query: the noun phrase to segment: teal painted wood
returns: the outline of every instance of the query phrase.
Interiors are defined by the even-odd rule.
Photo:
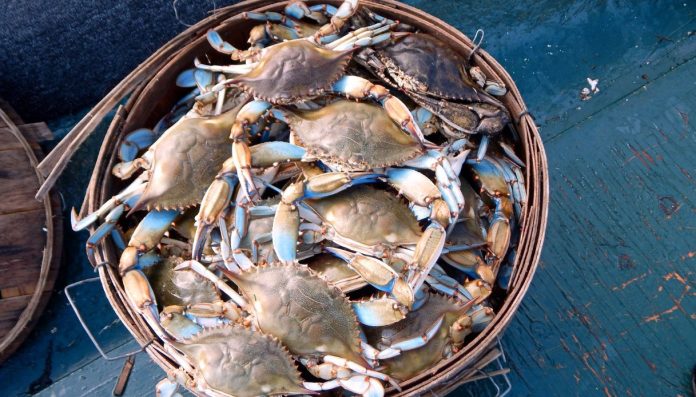
[[[696,36],[687,32],[696,30],[696,4],[692,1],[571,1],[463,2],[452,0],[410,0],[412,4],[443,19],[470,35],[478,28],[486,29],[485,48],[511,73],[541,127],[549,159],[552,198],[548,234],[540,268],[523,304],[502,340],[509,359],[514,396],[668,396],[689,396],[689,371],[696,362],[696,298],[694,286],[696,255],[696,173],[694,121],[696,114]],[[59,292],[29,344],[0,368],[0,384],[6,395],[22,395],[31,388],[45,395],[108,395],[121,366],[100,361]],[[61,184],[68,205],[78,205],[98,146],[97,137],[75,158]],[[113,314],[87,291],[78,298],[82,306],[92,307],[90,319],[108,347],[117,348],[130,339],[127,333],[113,322]],[[91,276],[83,258],[84,235],[66,234],[66,263],[61,283]],[[150,388],[160,370],[140,354],[127,396],[153,395]],[[599,78],[600,93],[585,103],[577,96],[587,77]],[[458,389],[452,396],[486,396],[492,389],[483,382]],[[66,117],[51,124],[54,130],[73,125],[79,118]]]

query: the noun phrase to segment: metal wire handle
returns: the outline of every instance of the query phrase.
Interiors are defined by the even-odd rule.
[[[70,289],[81,285],[100,280],[100,277],[95,277],[75,282],[69,285],[64,288],[64,292],[75,314],[87,335],[104,360],[113,361],[129,357],[144,351],[145,346],[141,347],[138,350],[113,357],[107,355],[89,328],[82,316],[75,302],[69,292]],[[97,270],[99,266],[94,269]]]
[[[483,380],[489,380],[497,392],[493,397],[503,397],[509,394],[512,389],[512,384],[507,374],[510,372],[510,369],[505,367],[507,364],[507,359],[499,336],[496,340],[496,346],[490,350],[488,354],[494,353],[497,357],[491,362],[485,365],[487,367],[491,365],[495,366],[486,372],[481,368],[476,368],[472,371],[480,375],[470,377],[463,384]],[[500,379],[502,382],[498,383]]]

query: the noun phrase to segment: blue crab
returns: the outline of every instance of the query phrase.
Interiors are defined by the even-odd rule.
[[[480,332],[492,319],[492,310],[488,308],[476,309],[476,300],[462,301],[437,294],[429,293],[425,303],[419,310],[409,313],[405,320],[387,327],[364,327],[364,331],[369,343],[386,351],[398,351],[394,356],[379,360],[382,371],[400,380],[407,380],[454,354],[463,346],[466,336],[473,332]]]
[[[237,75],[221,82],[203,96],[211,95],[227,86],[237,86],[251,93],[254,97],[274,104],[287,105],[322,94],[331,89],[332,85],[343,75],[350,59],[354,48],[376,44],[402,35],[388,31],[392,25],[381,22],[344,36],[328,43],[320,43],[319,38],[338,32],[357,7],[358,0],[346,0],[337,10],[330,23],[323,26],[313,36],[281,42],[268,47],[239,50],[226,41],[215,31],[209,31],[207,36],[210,43],[216,50],[229,55],[234,59],[250,61],[248,63],[231,65],[205,65],[196,60],[195,64],[197,68],[213,72]],[[254,14],[260,18],[265,14]]]
[[[189,261],[181,265],[178,269],[191,269],[213,282],[224,293],[232,299],[227,306],[237,306],[239,310],[251,314],[245,323],[262,332],[275,337],[315,376],[328,380],[323,383],[304,382],[303,387],[315,391],[328,390],[339,387],[364,395],[382,395],[384,391],[380,380],[390,382],[398,388],[391,378],[369,368],[369,364],[364,358],[358,323],[349,301],[339,290],[305,266],[294,264],[263,264],[244,271],[236,272],[220,269],[241,291],[242,296],[199,262]]]
[[[182,315],[175,314],[165,323],[168,330],[173,334],[185,336],[167,346],[167,349],[181,367],[189,370],[193,377],[193,384],[189,385],[205,395],[217,397],[229,396],[248,397],[263,395],[289,395],[306,394],[311,392],[303,386],[299,371],[288,350],[275,338],[239,325],[229,324],[211,328],[203,328]],[[164,380],[157,385],[157,396],[174,396],[178,386],[183,380]]]
[[[388,84],[403,91],[420,106],[438,116],[441,121],[451,129],[454,138],[461,138],[471,134],[482,134],[482,146],[487,145],[490,136],[497,136],[511,119],[503,104],[483,90],[479,90],[467,72],[467,60],[434,36],[424,33],[414,33],[397,39],[394,43],[380,48],[364,48],[353,58],[359,63]],[[492,92],[502,93],[498,84]]]
[[[102,239],[112,233],[119,218],[128,210],[132,213],[145,208],[148,212],[135,229],[120,258],[119,268],[127,295],[131,303],[161,337],[169,338],[159,324],[156,300],[147,279],[141,270],[145,264],[141,264],[142,257],[155,248],[166,232],[184,209],[199,204],[211,182],[229,153],[228,131],[235,122],[239,108],[248,100],[246,94],[241,93],[232,99],[237,105],[230,110],[217,116],[203,117],[192,116],[182,118],[164,132],[141,157],[115,166],[116,175],[128,178],[141,168],[146,170],[135,178],[133,182],[121,192],[105,202],[98,210],[78,221],[74,210],[72,220],[73,230],[81,230],[97,222],[103,217],[103,222],[87,240],[87,255],[93,257],[94,247]],[[126,161],[132,154],[132,142],[138,140],[128,137],[123,152],[129,152]]]

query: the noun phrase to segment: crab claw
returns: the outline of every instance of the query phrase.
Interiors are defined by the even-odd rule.
[[[415,300],[413,291],[406,282],[402,279],[398,273],[387,264],[378,259],[360,254],[328,246],[325,250],[347,262],[349,267],[352,269],[377,289],[390,293],[399,303],[407,307],[411,307]]]
[[[144,273],[137,269],[133,269],[123,274],[122,279],[123,284],[126,295],[131,304],[143,317],[159,337],[166,341],[172,341],[174,338],[164,328],[160,323],[158,310],[155,295]]]
[[[412,266],[409,270],[408,284],[414,291],[419,289],[422,285],[430,271],[435,264],[441,253],[445,242],[446,233],[443,227],[436,222],[432,222],[426,229],[416,246]]]
[[[369,326],[386,326],[402,320],[406,317],[407,310],[395,300],[387,296],[373,297],[368,300],[355,301],[352,304],[353,309],[360,323]]]
[[[212,29],[207,32],[206,37],[211,46],[218,51],[222,53],[232,55],[239,51],[238,49],[231,44],[223,40],[219,33]]]
[[[357,76],[344,76],[333,85],[332,90],[336,93],[341,94],[358,99],[365,99],[370,98],[380,102],[390,117],[404,130],[419,142],[424,143],[425,139],[413,116],[406,105],[399,99],[391,95],[388,89],[383,86],[374,84],[368,80]]]
[[[356,12],[358,5],[358,0],[344,0],[335,13],[328,24],[323,25],[314,35],[314,40],[318,42],[322,37],[338,33],[350,18]]]
[[[273,223],[272,236],[273,245],[277,258],[284,263],[290,263],[295,261],[297,253],[297,246],[299,237],[300,215],[296,204],[281,202],[277,208]]]
[[[194,237],[192,247],[192,257],[197,260],[201,257],[204,246],[205,237],[214,224],[215,225],[222,212],[229,204],[234,187],[238,180],[236,176],[227,176],[229,177],[216,178],[207,190],[201,203],[200,209],[196,218],[198,223]]]

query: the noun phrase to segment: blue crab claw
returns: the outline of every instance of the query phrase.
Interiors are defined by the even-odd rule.
[[[282,193],[281,203],[279,204],[274,217],[272,236],[274,249],[278,258],[282,262],[287,263],[295,261],[297,245],[299,238],[300,217],[298,206],[303,199],[316,199],[326,197],[342,191],[352,186],[367,183],[374,183],[385,175],[368,172],[347,173],[343,172],[331,172],[313,176],[305,181],[301,181],[290,184]]]
[[[164,328],[160,323],[158,310],[155,295],[144,273],[138,269],[134,269],[125,273],[122,277],[123,286],[127,297],[131,304],[142,316],[159,337],[166,341],[172,341],[174,338]]]
[[[213,48],[222,53],[229,54],[231,55],[237,51],[237,48],[227,42],[223,40],[219,33],[212,29],[207,32],[206,36],[208,41]]]
[[[479,146],[477,152],[476,161],[480,162],[481,161],[483,160],[486,154],[490,141],[490,137],[487,135],[483,135],[479,144]]]
[[[300,215],[296,204],[290,204],[282,202],[278,206],[274,217],[272,233],[272,238],[274,250],[278,259],[284,263],[291,263],[295,261],[297,253],[297,246],[299,237]]]
[[[213,85],[215,81],[214,75],[211,71],[200,69],[195,69],[194,76],[195,84],[202,93],[208,91],[209,87]]]
[[[209,187],[202,200],[198,215],[196,216],[197,226],[192,245],[192,257],[197,260],[201,257],[203,250],[206,237],[213,226],[217,223],[218,219],[223,211],[229,204],[234,189],[237,183],[237,177],[234,175],[216,178]]]
[[[122,161],[126,162],[135,160],[140,151],[149,147],[156,140],[157,136],[152,130],[145,128],[140,128],[126,135],[121,144],[119,150],[119,157]]]
[[[96,263],[94,256],[94,249],[97,244],[114,230],[116,223],[123,213],[126,205],[122,204],[114,208],[106,217],[103,224],[98,227],[95,232],[91,234],[86,243],[86,251],[91,263]]]
[[[317,40],[325,36],[339,33],[343,27],[354,13],[356,12],[358,5],[358,0],[344,0],[333,15],[329,23],[322,26],[317,32],[314,37]]]
[[[262,13],[254,12],[245,12],[241,15],[244,18],[257,21],[262,21],[279,22],[286,23],[291,27],[295,25],[293,21],[288,19],[283,15],[279,13],[275,12],[266,12]]]
[[[349,188],[355,186],[362,184],[368,184],[377,182],[382,178],[386,177],[386,175],[369,172],[354,172],[350,173],[342,172],[329,172],[311,177],[307,180],[304,191],[304,198],[311,199],[316,199],[330,196],[336,194]]]
[[[380,103],[392,120],[415,139],[424,144],[425,140],[421,131],[407,106],[399,99],[391,95],[388,89],[383,86],[374,84],[368,80],[358,76],[344,76],[332,85],[332,91],[337,94],[343,94],[350,98],[361,99],[372,99]]]
[[[334,255],[347,262],[348,266],[356,272],[370,284],[379,290],[387,292],[391,295],[401,304],[407,307],[411,307],[415,300],[414,292],[395,270],[381,260],[360,254],[332,247],[326,247],[326,251]]]
[[[425,346],[437,333],[442,325],[444,321],[444,315],[442,315],[421,335],[394,343],[389,348],[400,351],[404,351],[413,350]]]
[[[417,290],[422,286],[431,270],[440,256],[445,242],[446,234],[444,228],[436,222],[432,222],[426,229],[417,244],[413,257],[413,262],[409,270],[409,274],[407,279],[408,283],[412,290]]]
[[[194,78],[194,73],[195,69],[187,69],[182,72],[177,76],[176,83],[177,87],[187,88],[191,88],[196,87],[196,82]]]
[[[373,297],[367,300],[364,300],[352,302],[352,306],[358,320],[362,324],[369,326],[386,326],[402,320],[406,317],[407,310],[395,300],[387,296]]]

